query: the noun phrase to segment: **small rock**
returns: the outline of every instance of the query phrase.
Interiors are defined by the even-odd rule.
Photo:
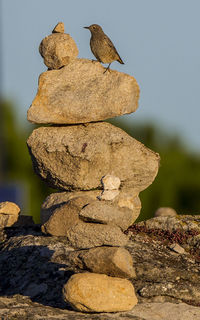
[[[7,201],[5,202],[1,202],[0,205],[0,228],[9,227],[13,225],[18,219],[20,213],[20,209],[17,204],[16,204],[12,202]]]
[[[73,59],[79,54],[75,44],[68,34],[54,33],[43,40],[40,46],[40,52],[44,59],[44,63],[51,69],[58,69],[65,65],[61,70],[50,70],[41,74],[39,78],[39,85],[38,92],[28,111],[28,120],[33,123],[72,124],[93,122],[102,120],[133,112],[137,109],[139,97],[139,87],[135,79],[131,76],[127,74],[114,71],[104,74],[105,68],[99,63],[95,63],[86,59]],[[83,144],[82,153],[87,149],[87,145]]]
[[[54,28],[52,32],[53,33],[64,33],[64,23],[63,22],[59,22]]]
[[[137,304],[137,300],[133,286],[129,280],[114,277],[110,277],[106,275],[93,273],[84,273],[80,274],[76,274],[71,277],[66,284],[63,289],[63,295],[65,300],[76,310],[86,312],[115,312],[126,311],[130,310]]]
[[[173,251],[180,254],[185,254],[186,253],[185,249],[178,244],[176,243],[172,243],[174,244],[169,245],[169,248]]]
[[[104,190],[98,198],[101,200],[111,201],[115,199],[119,194],[119,190]]]
[[[118,190],[120,186],[120,178],[117,177],[109,174],[108,174],[101,179],[104,191],[105,190]]]
[[[69,34],[65,34],[64,31],[64,25],[63,23],[59,23],[54,29],[52,34],[44,38],[40,44],[39,49],[39,51],[44,60],[45,65],[50,69],[59,69],[64,66],[70,63],[71,60],[76,58],[78,55],[78,49],[75,42],[70,36]]]
[[[131,226],[134,222],[135,220],[134,211],[124,207],[124,208],[117,207],[107,203],[104,201],[94,201],[83,207],[79,213],[79,217],[84,221],[88,222],[92,222],[104,224],[113,224],[119,226],[123,231],[127,230],[129,226]]]
[[[156,217],[163,216],[170,216],[172,217],[177,215],[177,213],[173,208],[167,207],[159,207],[161,208],[157,209],[154,216]]]
[[[74,263],[74,265],[79,267],[80,269],[87,270],[94,273],[102,273],[111,276],[123,278],[136,278],[135,268],[133,266],[133,261],[132,257],[129,252],[125,248],[117,247],[97,247],[99,248],[94,248],[87,250],[83,250],[71,252],[68,257],[70,263]]]

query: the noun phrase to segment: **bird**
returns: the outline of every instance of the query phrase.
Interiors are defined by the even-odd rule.
[[[88,27],[84,27],[85,29],[89,29],[91,33],[90,43],[90,47],[93,54],[99,62],[105,64],[109,64],[104,73],[109,70],[110,72],[110,66],[112,62],[117,61],[122,64],[124,64],[115,47],[112,42],[109,38],[104,32],[102,28],[97,24],[93,24]]]

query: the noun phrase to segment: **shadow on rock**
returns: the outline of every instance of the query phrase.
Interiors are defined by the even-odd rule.
[[[10,242],[2,249],[0,257],[0,296],[12,296],[16,294],[20,294],[25,296],[29,296],[33,301],[53,307],[64,308],[68,307],[64,301],[62,295],[62,287],[73,273],[65,264],[52,262],[54,251],[43,245],[26,245],[26,241],[12,238]]]

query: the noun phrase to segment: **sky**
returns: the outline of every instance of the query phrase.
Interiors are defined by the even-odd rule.
[[[127,0],[123,1],[115,0],[103,0],[99,1],[93,0],[33,0],[1,0],[1,46],[2,82],[1,86],[4,97],[13,99],[17,109],[17,114],[22,123],[26,123],[26,113],[37,91],[38,77],[46,68],[38,51],[39,44],[44,37],[50,34],[55,25],[61,20],[65,25],[65,32],[70,34],[78,46],[80,58],[93,58],[89,45],[90,32],[82,27],[95,23],[101,25],[104,31],[112,40],[125,64],[113,63],[110,68],[127,73],[135,77],[139,84],[141,91],[138,111],[128,116],[124,116],[127,122],[135,121],[141,123],[149,121],[173,134],[177,133],[190,150],[200,153],[200,39],[199,35],[200,29],[200,0]]]

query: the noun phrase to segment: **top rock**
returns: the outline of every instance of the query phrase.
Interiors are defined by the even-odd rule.
[[[44,60],[45,65],[50,69],[58,69],[66,65],[70,62],[70,60],[77,57],[78,55],[78,49],[75,42],[70,36],[69,34],[65,34],[64,31],[64,24],[60,21],[55,27],[52,32],[52,34],[44,38],[41,43],[39,47],[39,51]]]

